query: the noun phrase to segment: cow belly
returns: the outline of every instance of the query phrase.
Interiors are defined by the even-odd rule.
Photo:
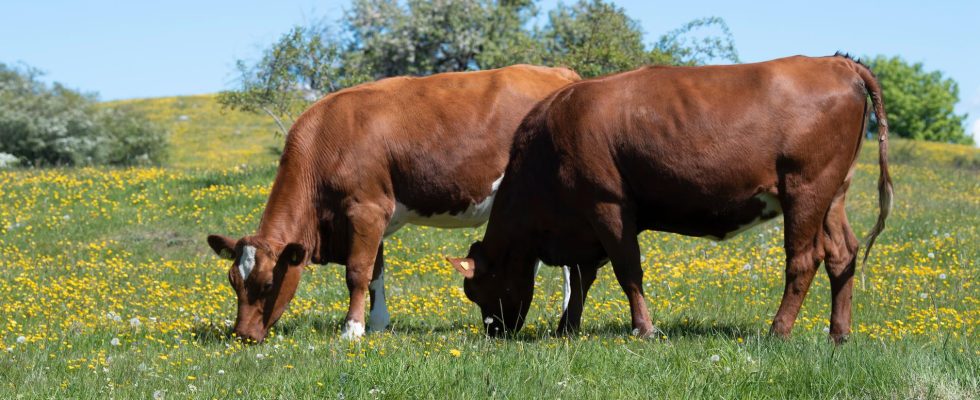
[[[437,227],[442,228],[459,228],[476,227],[486,223],[489,217],[495,195],[503,178],[502,176],[492,183],[490,194],[483,201],[471,205],[462,212],[454,213],[443,213],[428,215],[421,215],[404,204],[397,201],[389,224],[385,232],[385,236],[389,236],[402,227],[407,224]]]
[[[759,193],[736,204],[726,204],[723,211],[713,207],[707,202],[702,202],[698,205],[693,207],[679,208],[675,205],[662,203],[651,206],[653,213],[647,215],[641,223],[642,228],[691,236],[703,237],[718,241],[727,240],[752,227],[781,215],[782,211],[778,197],[769,193]]]
[[[745,223],[740,224],[732,230],[727,232],[723,236],[708,235],[705,237],[717,241],[723,241],[731,238],[742,232],[782,214],[782,209],[780,205],[779,200],[776,196],[768,193],[763,193],[753,197],[753,199],[764,203],[762,210],[751,220]]]

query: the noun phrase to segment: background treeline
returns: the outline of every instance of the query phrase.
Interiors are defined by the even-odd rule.
[[[571,4],[559,3],[556,8],[542,14],[534,0],[354,0],[339,22],[318,21],[291,29],[265,50],[258,61],[237,61],[241,87],[219,94],[219,101],[228,108],[263,113],[273,118],[284,135],[298,114],[317,98],[340,89],[384,77],[495,68],[520,63],[570,67],[586,78],[628,70],[647,64],[686,65],[740,62],[734,40],[724,20],[713,16],[695,20],[660,35],[655,42],[645,43],[639,22],[626,14],[624,9],[604,0],[579,0]],[[938,71],[925,71],[921,63],[912,65],[897,57],[864,57],[882,81],[893,134],[901,137],[955,143],[973,143],[963,128],[966,115],[956,115],[953,108],[959,99],[957,83]],[[838,49],[827,49],[828,55]]]
[[[135,111],[124,108],[100,107],[95,94],[87,94],[67,88],[59,83],[48,85],[38,79],[41,73],[30,67],[13,67],[0,63],[0,167],[18,166],[56,166],[105,164],[114,165],[157,164],[163,161],[166,154],[167,144],[165,132]]]
[[[696,19],[645,41],[639,22],[611,2],[603,0],[579,0],[542,12],[534,0],[353,0],[339,21],[319,20],[290,29],[263,50],[256,60],[237,60],[238,86],[217,96],[223,108],[263,114],[276,123],[277,132],[285,135],[297,116],[315,100],[331,92],[365,82],[396,75],[425,75],[443,72],[488,69],[520,63],[570,67],[586,78],[628,70],[647,64],[684,65],[740,62],[733,36],[723,19],[715,17]],[[29,166],[161,164],[166,160],[172,135],[137,109],[122,103],[99,103],[96,95],[41,81],[39,71],[27,66],[15,67],[0,63],[0,167]],[[896,136],[932,141],[973,144],[963,125],[967,117],[953,110],[959,99],[958,84],[940,71],[927,71],[921,63],[908,63],[898,56],[861,57],[875,71],[882,84],[892,132]],[[222,134],[211,130],[208,135]]]
[[[219,100],[229,108],[265,113],[276,120],[281,133],[285,134],[294,119],[309,103],[327,93],[379,78],[402,75],[426,75],[443,72],[489,69],[521,63],[570,67],[586,78],[632,69],[647,64],[691,65],[712,62],[739,62],[733,38],[724,20],[712,17],[695,20],[662,35],[652,44],[645,43],[639,22],[626,14],[623,8],[602,0],[582,0],[569,5],[560,3],[544,17],[533,0],[354,0],[340,22],[318,21],[306,26],[296,26],[265,50],[256,62],[237,61],[241,88],[221,93]]]

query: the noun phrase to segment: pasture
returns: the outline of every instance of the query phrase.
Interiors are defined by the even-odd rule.
[[[642,234],[646,294],[661,338],[646,341],[629,336],[628,304],[609,267],[603,268],[586,304],[582,335],[566,338],[551,335],[560,314],[562,278],[558,268],[540,272],[527,327],[512,340],[487,339],[481,332],[479,311],[461,293],[462,278],[443,260],[443,255],[462,255],[482,231],[407,227],[386,241],[387,282],[393,329],[353,343],[339,339],[339,329],[348,302],[342,266],[312,266],[306,269],[296,298],[265,344],[247,347],[225,337],[235,315],[235,296],[226,282],[229,263],[213,256],[203,240],[208,232],[241,236],[255,230],[275,173],[271,127],[237,115],[172,111],[164,99],[142,105],[167,110],[161,121],[192,126],[172,138],[182,140],[171,168],[15,170],[0,174],[0,398],[686,398],[980,398],[980,182],[975,148],[892,140],[892,172],[897,197],[887,228],[865,264],[859,264],[855,283],[853,336],[840,348],[828,343],[829,287],[825,273],[818,274],[790,340],[772,339],[766,333],[784,287],[781,218],[722,242],[650,232]],[[866,143],[848,201],[849,217],[859,237],[869,230],[877,213],[874,142]],[[185,100],[206,108],[210,98]],[[200,138],[212,130],[221,140]]]

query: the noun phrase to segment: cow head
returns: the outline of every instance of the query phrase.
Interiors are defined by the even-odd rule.
[[[228,273],[228,279],[238,298],[238,308],[234,331],[239,338],[259,342],[263,341],[272,325],[276,323],[295,293],[306,257],[306,249],[299,243],[283,244],[252,237],[245,237],[237,241],[221,235],[210,235],[207,239],[209,246],[221,257],[233,261]]]
[[[454,268],[464,276],[464,291],[467,297],[480,307],[486,332],[492,336],[498,336],[519,331],[523,325],[533,296],[534,279],[533,268],[534,259],[527,260],[526,257],[494,257],[486,252],[481,242],[476,242],[470,248],[466,258],[447,258]]]

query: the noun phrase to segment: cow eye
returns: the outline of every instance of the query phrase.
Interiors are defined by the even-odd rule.
[[[267,282],[263,284],[262,287],[263,292],[268,292],[272,290],[273,284],[272,282]]]

